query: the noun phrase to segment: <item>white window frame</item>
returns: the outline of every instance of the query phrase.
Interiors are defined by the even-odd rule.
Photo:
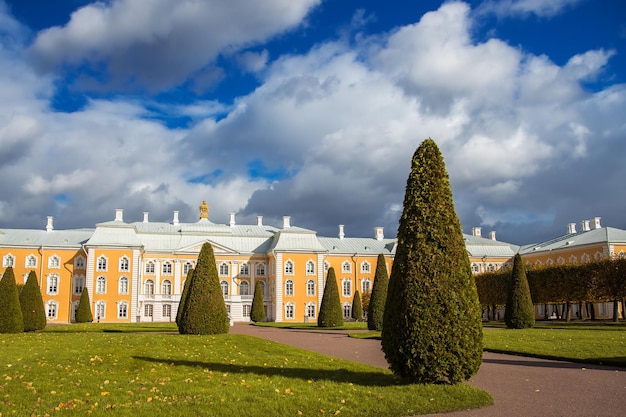
[[[73,283],[73,294],[76,295],[81,295],[83,290],[84,289],[86,280],[84,275],[77,275],[72,278]]]
[[[295,319],[295,304],[291,302],[285,304],[285,319],[287,319],[291,320]]]
[[[144,281],[144,286],[143,291],[144,289],[144,295],[150,295],[148,296],[154,295],[155,291],[155,284],[154,280],[150,279],[148,279]]]
[[[306,264],[306,276],[315,275],[315,270],[316,270],[315,266],[315,262],[312,260],[308,260]]]
[[[306,295],[309,296],[315,296],[315,291],[316,287],[315,282],[313,279],[309,279],[306,283]]]
[[[256,269],[256,276],[265,276],[266,270],[266,265],[263,263],[259,263],[261,264],[257,264]]]
[[[316,311],[317,311],[315,303],[307,303],[306,308],[306,317],[310,319],[316,317]]]
[[[48,268],[51,269],[60,269],[61,265],[61,260],[59,256],[55,254],[52,254],[48,259]]]
[[[372,291],[372,281],[369,279],[363,279],[361,282],[361,293],[363,294],[368,293]]]
[[[129,272],[130,270],[130,260],[127,256],[123,255],[119,260],[119,272]]]
[[[103,301],[97,301],[95,304],[94,312],[95,314],[94,315],[97,321],[98,321],[102,320],[106,318],[106,303]]]
[[[155,263],[152,261],[147,261],[145,265],[145,273],[149,275],[154,275],[155,273]]]
[[[31,254],[30,254],[26,257],[25,262],[25,268],[32,269],[33,269],[37,268],[38,259],[35,255]]]
[[[148,303],[150,304],[144,304],[144,317],[154,317],[154,304]]]
[[[351,263],[347,260],[342,263],[342,273],[351,273]]]
[[[106,256],[102,255],[97,258],[96,265],[96,271],[101,272],[106,272],[108,269],[108,260]]]
[[[223,296],[226,297],[229,295],[229,285],[227,281],[223,280],[220,282],[220,286],[222,291]]]
[[[289,279],[285,281],[285,296],[294,296],[295,290],[295,285],[293,280],[291,279]]]
[[[239,275],[245,276],[249,276],[249,264],[247,263],[242,263],[240,266]]]
[[[168,296],[172,295],[172,284],[171,280],[167,279],[164,279],[161,286],[161,294],[164,295]]]
[[[239,285],[240,295],[245,296],[251,295],[250,294],[250,283],[246,280],[242,280]]]
[[[290,260],[285,261],[284,266],[284,275],[286,275],[293,276],[295,268],[294,267],[294,262],[289,259]]]
[[[166,317],[171,318],[172,316],[172,305],[170,304],[163,304],[162,307],[162,317]]]
[[[343,297],[351,297],[352,295],[352,283],[351,279],[347,278],[343,278],[345,279],[342,279],[342,293]]]
[[[74,260],[74,268],[77,269],[85,269],[86,261],[84,257],[82,256],[77,256]]]
[[[169,261],[165,261],[162,265],[161,271],[162,269],[162,275],[170,276],[174,273],[172,272],[173,270],[172,263]]]
[[[188,261],[183,264],[183,271],[182,271],[184,276],[187,276],[189,272],[189,270],[194,268],[194,264]]]
[[[46,278],[46,294],[51,295],[57,295],[59,292],[59,286],[60,282],[59,275],[55,273],[56,274],[49,274]]]
[[[361,264],[361,273],[371,273],[371,264],[367,261],[363,261]]]
[[[96,294],[106,294],[107,286],[107,278],[104,276],[98,276],[96,280]]]
[[[56,320],[58,317],[58,303],[55,301],[51,300],[46,303],[46,316],[48,320]]]
[[[219,275],[222,276],[229,276],[230,267],[228,263],[224,262],[221,262],[219,266]]]
[[[124,319],[128,318],[128,304],[126,301],[122,301],[118,303],[117,314],[117,318],[120,319]]]
[[[123,276],[119,278],[118,283],[118,294],[128,294],[129,290],[129,278],[125,276]]]

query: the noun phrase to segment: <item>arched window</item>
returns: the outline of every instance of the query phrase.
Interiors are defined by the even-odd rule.
[[[240,265],[239,275],[248,276],[249,274],[249,265],[246,263],[244,263]]]
[[[294,284],[293,280],[287,280],[285,283],[285,296],[293,296],[294,294]]]
[[[369,262],[367,261],[363,261],[361,264],[361,272],[364,273],[370,273],[371,271],[371,266]]]
[[[478,274],[480,271],[480,266],[478,264],[474,263],[472,263],[471,267],[472,271],[474,274]]]
[[[265,264],[261,263],[262,264],[257,264],[256,269],[256,275],[259,276],[265,276]]]
[[[263,281],[259,281],[260,283],[262,293],[265,298],[267,296],[266,289],[266,283]]]
[[[96,281],[96,293],[99,294],[105,294],[106,292],[106,278],[103,276],[99,276]]]
[[[144,294],[147,295],[154,295],[154,281],[151,279],[149,279],[144,282]]]
[[[351,271],[351,266],[350,262],[346,261],[345,260],[342,264],[342,273],[350,273]]]
[[[85,285],[85,277],[81,275],[79,275],[73,277],[73,291],[74,295],[80,295],[82,292]]]
[[[226,276],[230,275],[229,274],[229,265],[226,263],[224,262],[220,264],[219,271],[219,275]]]
[[[122,272],[128,272],[130,269],[130,261],[128,257],[124,256],[119,259],[119,271]]]
[[[362,294],[365,294],[371,292],[372,286],[371,287],[371,282],[369,279],[365,279],[361,281],[362,287]]]
[[[100,320],[105,318],[106,308],[106,304],[102,301],[97,301],[95,304],[95,316],[96,320],[100,321]]]
[[[150,261],[148,261],[145,265],[145,273],[148,274],[152,275],[155,274],[155,266],[154,262]]]
[[[316,316],[316,304],[314,303],[307,303],[306,308],[306,314],[308,318],[315,318]]]
[[[343,297],[349,297],[352,295],[351,284],[351,280],[346,278],[342,280],[342,289]]]
[[[47,294],[52,295],[54,295],[58,294],[58,289],[59,279],[58,275],[54,274],[50,274],[47,278]]]
[[[309,280],[308,280],[306,284],[306,288],[307,296],[315,296],[315,281],[311,279]]]
[[[31,254],[32,255],[27,256],[26,260],[26,264],[25,267],[28,268],[36,268],[37,266],[37,257]]]
[[[127,302],[123,301],[118,303],[118,313],[117,317],[121,319],[124,319],[128,317],[128,306]]]
[[[352,314],[352,307],[350,303],[344,303],[343,306],[343,312],[344,318],[350,318]]]
[[[291,260],[287,260],[284,265],[284,271],[285,275],[293,275],[294,273],[294,265],[292,261]]]
[[[183,274],[184,276],[188,275],[189,271],[194,268],[192,263],[188,261],[183,264]]]
[[[54,301],[49,301],[47,302],[46,311],[47,319],[52,320],[53,320],[57,319],[58,303]]]
[[[295,307],[293,303],[287,303],[285,306],[285,318],[288,319],[294,319],[295,315]]]
[[[163,263],[162,268],[162,274],[165,275],[172,275],[172,263],[168,261],[167,261]]]
[[[241,281],[240,284],[240,295],[244,296],[245,295],[250,295],[249,292],[249,285],[248,281]]]
[[[162,283],[162,287],[161,291],[162,295],[164,295],[168,296],[172,294],[172,284],[170,280],[164,280]]]
[[[104,256],[100,256],[97,260],[97,271],[107,271],[107,258]]]
[[[82,256],[77,256],[74,260],[74,265],[75,269],[85,269],[85,258]]]
[[[57,255],[53,255],[49,257],[48,263],[48,267],[51,268],[57,269],[60,268],[60,259]]]
[[[330,267],[330,263],[327,261],[325,261],[324,264],[324,271],[327,272],[328,272],[328,271]]]
[[[224,281],[221,281],[220,284],[222,291],[222,292],[224,296],[228,296],[229,292],[229,287],[228,282]]]
[[[118,283],[118,293],[121,294],[128,294],[129,287],[128,284],[129,282],[128,277],[124,276],[119,278]]]
[[[312,260],[308,260],[306,264],[306,275],[314,275],[315,273],[315,264]]]

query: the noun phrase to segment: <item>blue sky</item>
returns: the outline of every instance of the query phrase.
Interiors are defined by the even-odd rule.
[[[599,216],[603,225],[626,228],[626,195],[621,191],[626,177],[626,5],[618,0],[387,1],[327,0],[210,1],[114,0],[95,3],[82,0],[0,0],[0,213],[0,227],[44,228],[47,216],[54,216],[56,229],[87,227],[114,218],[115,208],[123,208],[125,221],[141,221],[146,210],[153,221],[170,221],[175,210],[183,221],[196,221],[201,200],[209,201],[211,222],[228,224],[230,211],[236,213],[237,223],[254,223],[261,214],[266,224],[281,226],[283,215],[291,216],[292,225],[315,229],[319,235],[334,236],[342,223],[347,236],[373,236],[373,227],[383,226],[387,237],[395,236],[412,153],[424,138],[432,137],[441,148],[450,176],[457,210],[466,234],[475,226],[497,231],[498,239],[519,244],[532,243],[566,233],[567,224]]]

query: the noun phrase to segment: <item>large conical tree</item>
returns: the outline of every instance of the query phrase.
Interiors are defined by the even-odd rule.
[[[335,272],[333,267],[330,267],[328,271],[324,291],[318,316],[318,326],[323,327],[338,327],[344,324],[343,316]]]
[[[250,317],[251,321],[256,322],[260,322],[264,321],[266,317],[265,313],[265,309],[263,295],[263,289],[261,281],[256,281],[254,295],[252,303]]]
[[[22,313],[19,300],[19,294],[15,279],[14,273],[12,267],[7,267],[0,281],[0,333],[20,333],[24,331],[24,325]]]
[[[442,155],[433,139],[427,139],[418,148],[413,156],[411,171],[407,181],[404,205],[397,236],[398,244],[389,283],[386,305],[383,318],[382,347],[391,369],[395,374],[417,383],[457,383],[468,379],[478,371],[482,360],[482,333],[481,310],[460,224],[455,210],[449,181]]]
[[[368,310],[368,330],[382,331],[383,319],[388,288],[389,279],[387,269],[385,258],[383,254],[378,255],[376,270]]]
[[[176,318],[176,323],[179,327],[185,307],[188,297],[190,284],[193,278],[194,269],[189,269],[187,274],[187,278],[185,281],[178,308]]]
[[[518,329],[528,328],[534,326],[535,321],[534,314],[534,307],[532,301],[528,282],[523,262],[520,254],[515,254],[514,261],[509,286],[505,311],[505,321],[507,328]]]
[[[219,280],[213,249],[210,243],[204,243],[202,247],[194,270],[193,277],[189,285],[188,294],[178,327],[181,334],[216,334],[229,333],[229,320]]]
[[[46,319],[46,314],[41,293],[36,274],[34,271],[30,271],[25,285],[20,294],[20,303],[24,325],[24,332],[35,331],[45,328],[47,322]]]
[[[89,295],[86,287],[84,287],[81,294],[78,307],[76,313],[75,321],[78,323],[89,323],[93,321],[93,315],[91,309],[91,304]]]
[[[354,294],[353,298],[352,307],[352,318],[358,321],[362,319],[363,313],[362,302],[360,294],[358,290]]]

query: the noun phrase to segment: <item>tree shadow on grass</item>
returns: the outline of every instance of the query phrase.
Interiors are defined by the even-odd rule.
[[[283,368],[213,362],[181,360],[173,360],[169,359],[143,356],[132,356],[133,359],[150,362],[163,363],[175,366],[184,366],[205,368],[215,372],[234,374],[253,374],[270,377],[277,376],[296,379],[320,381],[324,380],[341,383],[351,383],[355,385],[384,387],[389,386],[409,385],[408,381],[399,378],[390,373],[384,372],[355,372],[344,368],[330,369],[324,369],[289,367]]]

